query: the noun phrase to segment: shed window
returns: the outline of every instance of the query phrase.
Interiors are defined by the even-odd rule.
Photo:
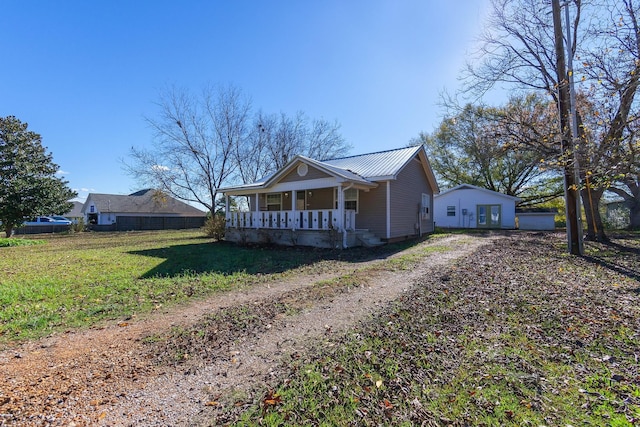
[[[456,211],[455,206],[447,206],[447,216],[456,216]]]

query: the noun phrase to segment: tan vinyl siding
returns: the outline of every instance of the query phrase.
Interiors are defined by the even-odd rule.
[[[422,193],[430,194],[432,200],[432,190],[429,186],[424,170],[420,162],[416,159],[409,162],[398,175],[396,180],[391,181],[391,238],[416,235],[419,231],[415,228],[419,220],[419,209],[422,199]],[[422,220],[422,228],[423,232],[429,232],[433,230],[433,210],[431,205],[430,212],[430,219],[426,220]]]
[[[386,182],[378,182],[379,186],[369,191],[360,190],[359,195],[359,208],[356,217],[356,229],[367,229],[381,238],[386,238]]]
[[[247,197],[248,201],[248,207],[250,211],[256,211],[256,196],[255,194],[253,195],[249,195],[245,197]],[[241,196],[237,198],[244,198],[245,196]]]
[[[297,167],[292,168],[292,170],[281,179],[277,182],[287,182],[302,181],[307,180],[318,179],[330,177],[330,175],[313,167],[309,166],[307,174],[304,176],[299,176],[297,171]]]
[[[307,209],[311,210],[326,209],[334,209],[334,188],[323,188],[319,189],[308,190],[313,194],[311,195],[307,194]]]
[[[282,210],[291,210],[292,208],[292,197],[291,192],[285,192],[283,193],[282,194]]]

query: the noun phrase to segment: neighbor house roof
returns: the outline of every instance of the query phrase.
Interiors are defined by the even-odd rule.
[[[205,212],[156,190],[150,189],[146,189],[127,195],[122,195],[90,193],[82,209],[82,213],[86,213],[86,209],[92,202],[99,212],[134,213],[139,214],[143,213],[166,214],[186,216],[206,216]]]
[[[64,214],[64,216],[72,218],[76,218],[84,216],[83,215],[82,211],[83,205],[83,203],[78,201],[72,201],[73,205],[73,206],[72,210]]]
[[[515,196],[512,196],[501,193],[495,191],[480,187],[469,184],[460,184],[460,185],[444,191],[439,194],[434,196],[436,198],[442,197],[449,193],[460,190],[475,190],[483,193],[490,194],[495,196],[499,196],[517,201],[520,201],[521,199]]]

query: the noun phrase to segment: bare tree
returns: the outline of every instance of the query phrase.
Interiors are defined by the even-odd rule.
[[[272,173],[274,167],[271,159],[269,153],[276,124],[272,116],[266,115],[260,110],[254,117],[250,124],[245,143],[237,145],[234,155],[234,160],[237,166],[235,180],[244,183],[252,183],[266,177]]]
[[[315,119],[310,122],[310,127],[307,134],[307,142],[304,153],[309,157],[320,160],[324,160],[341,157],[347,155],[351,147],[339,133],[340,125],[337,121],[329,122],[323,119]]]
[[[601,131],[588,133],[582,111],[578,111],[578,130],[576,151],[565,152],[565,163],[575,155],[580,163],[581,193],[587,216],[587,234],[589,238],[606,239],[597,207],[606,182],[613,177],[595,179],[596,173],[609,169],[600,167],[603,163],[624,162],[627,169],[638,163],[630,155],[630,150],[624,151],[627,155],[617,158],[608,156],[610,145],[618,145],[629,139],[630,123],[635,120],[637,108],[635,97],[640,76],[640,61],[638,56],[640,35],[637,18],[638,9],[632,0],[571,0],[563,6],[571,8],[573,18],[570,24],[572,39],[567,41],[572,56],[578,65],[572,72],[574,76],[581,76],[580,82],[593,99],[600,101],[592,103],[605,109],[599,113],[604,120],[596,121]],[[547,0],[493,0],[493,10],[487,30],[483,35],[479,61],[469,63],[465,74],[471,92],[481,94],[497,84],[537,90],[550,96],[556,105],[560,105],[559,89],[567,86],[567,76],[555,74],[556,55],[551,9]],[[617,181],[624,186],[626,181]]]
[[[131,163],[123,162],[125,170],[141,183],[156,188],[181,200],[200,204],[213,214],[216,209],[216,202],[219,188],[230,184],[255,182],[275,172],[296,155],[300,154],[320,159],[347,154],[350,147],[339,133],[340,124],[319,120],[310,120],[300,111],[293,116],[258,113],[253,115],[250,100],[235,86],[208,86],[198,95],[173,87],[162,92],[158,103],[159,113],[157,117],[146,117],[147,122],[154,131],[154,139],[151,148],[131,147]]]
[[[640,8],[633,0],[623,0],[614,3],[606,9],[605,19],[594,21],[589,28],[589,33],[594,37],[602,35],[593,49],[595,53],[584,60],[584,73],[592,83],[589,89],[589,101],[588,105],[595,114],[584,120],[582,128],[592,136],[591,144],[586,144],[586,159],[588,167],[586,178],[596,183],[594,191],[590,191],[590,186],[582,190],[584,196],[598,200],[603,190],[608,190],[623,198],[630,209],[631,228],[640,229],[640,145],[638,141],[638,131],[640,112],[640,102],[635,98],[640,84],[640,24],[638,20]]]
[[[157,118],[145,118],[155,133],[153,145],[150,149],[131,147],[132,164],[125,164],[125,169],[139,181],[161,190],[184,201],[198,203],[214,214],[218,189],[229,180],[237,166],[233,156],[246,138],[251,103],[240,90],[232,86],[225,87],[206,87],[198,98],[187,91],[172,87],[163,92],[158,103],[160,112]]]
[[[303,112],[298,112],[293,116],[289,116],[284,113],[276,114],[265,114],[261,112],[256,115],[249,137],[249,143],[244,146],[245,151],[238,152],[237,159],[243,182],[248,183],[273,173],[284,166],[296,155],[301,155],[320,160],[343,156],[351,149],[339,132],[340,126],[337,122],[331,123],[323,119],[310,120]]]

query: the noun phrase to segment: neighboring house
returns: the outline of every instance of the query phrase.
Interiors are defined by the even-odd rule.
[[[206,213],[192,206],[168,196],[160,191],[150,189],[147,189],[127,195],[100,194],[90,193],[87,198],[82,209],[85,221],[93,230],[115,231],[173,229],[196,228],[203,226],[206,218]]]
[[[438,194],[434,199],[434,219],[437,227],[448,228],[476,228],[499,229],[515,229],[515,204],[521,200],[517,197],[507,195],[468,184],[462,184]]]
[[[298,155],[270,177],[255,183],[220,189],[226,198],[226,240],[243,243],[255,242],[326,247],[370,246],[420,235],[434,231],[432,212],[433,197],[439,190],[423,146],[405,148],[323,161]],[[229,197],[244,196],[248,210],[230,213]]]
[[[518,224],[518,229],[523,230],[545,230],[550,231],[555,230],[555,217],[557,214],[557,208],[530,208],[528,209],[516,209],[516,216]]]
[[[77,223],[80,218],[84,219],[84,214],[82,213],[82,209],[84,205],[82,202],[77,201],[73,201],[72,200],[73,206],[72,210],[66,213],[62,214],[62,215],[70,220],[74,223]]]

